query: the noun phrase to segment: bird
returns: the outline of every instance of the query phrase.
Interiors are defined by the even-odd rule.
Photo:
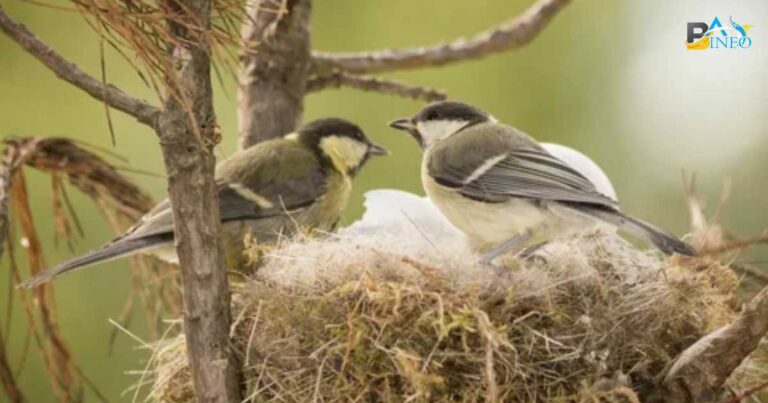
[[[336,226],[348,202],[353,178],[372,156],[388,155],[387,149],[373,143],[357,125],[339,118],[325,118],[310,122],[294,132],[277,139],[268,140],[236,153],[217,165],[215,175],[219,205],[219,214],[222,225],[222,241],[228,268],[239,265],[243,262],[244,238],[249,233],[257,243],[275,242],[279,237],[293,235],[300,230],[330,231]],[[174,226],[170,201],[165,198],[124,233],[96,250],[46,270],[22,282],[19,287],[30,288],[49,281],[62,273],[101,262],[138,253],[145,253],[173,263],[178,262],[174,246]]]
[[[743,26],[734,21],[732,15],[730,18],[730,23],[733,28],[737,31],[744,37],[748,36],[749,31],[752,27],[752,25],[748,24],[746,24]]]
[[[696,255],[695,249],[678,238],[650,224],[621,212],[616,198],[597,190],[595,184],[572,166],[548,151],[530,136],[515,128],[499,122],[488,113],[465,103],[454,101],[441,101],[427,105],[411,117],[394,120],[388,126],[409,133],[422,149],[421,179],[426,194],[451,223],[467,235],[474,249],[482,253],[481,262],[488,263],[499,256],[514,251],[520,253],[526,248],[541,244],[555,238],[582,232],[604,224],[622,229],[651,243],[666,254]]]

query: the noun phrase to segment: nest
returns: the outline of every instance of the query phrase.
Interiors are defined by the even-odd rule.
[[[599,232],[549,243],[522,261],[512,260],[495,269],[476,264],[476,256],[458,244],[414,241],[418,236],[398,231],[350,231],[334,238],[293,240],[272,251],[256,276],[234,287],[232,344],[242,363],[247,394],[250,401],[582,401],[640,401],[650,395],[660,373],[674,358],[699,338],[730,322],[737,313],[733,295],[739,280],[729,267],[711,260],[666,258],[638,250],[614,234]],[[157,343],[147,373],[154,377],[148,400],[164,402],[191,402],[194,396],[181,335]],[[743,388],[760,378],[746,363],[736,372],[729,384]]]

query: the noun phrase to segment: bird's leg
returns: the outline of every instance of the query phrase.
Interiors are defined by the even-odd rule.
[[[480,263],[486,265],[490,265],[494,259],[511,251],[531,238],[531,231],[525,231],[496,246],[489,251],[480,256]]]
[[[538,251],[538,250],[549,242],[541,242],[530,246],[526,248],[519,253],[519,257],[523,259],[530,259],[536,257],[546,261],[543,257],[539,256],[534,256],[534,253]]]

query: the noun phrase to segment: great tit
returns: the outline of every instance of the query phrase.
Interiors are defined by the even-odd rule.
[[[310,229],[328,231],[334,228],[347,204],[351,188],[351,180],[371,156],[387,155],[387,150],[372,143],[358,126],[342,119],[328,118],[314,121],[283,138],[266,141],[231,156],[217,165],[216,174],[224,250],[228,267],[236,266],[242,262],[245,235],[249,232],[256,242],[273,242],[279,237],[293,234],[297,231]],[[21,287],[30,287],[49,281],[61,273],[92,264],[137,253],[148,253],[167,261],[177,263],[174,245],[174,227],[170,202],[166,198],[123,234],[97,250],[44,271],[23,282]]]
[[[554,156],[528,135],[510,126],[499,123],[490,114],[469,105],[451,100],[428,104],[413,117],[392,121],[390,127],[408,132],[418,143],[423,150],[422,181],[426,193],[451,223],[464,232],[477,250],[484,253],[482,261],[487,262],[504,253],[519,251],[557,237],[587,230],[600,223],[608,223],[649,241],[666,254],[696,255],[696,251],[683,241],[645,222],[622,213],[616,200],[596,190],[596,185],[564,161]]]

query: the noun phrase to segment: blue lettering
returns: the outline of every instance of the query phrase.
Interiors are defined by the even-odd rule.
[[[715,17],[709,27],[709,30],[712,30],[716,28],[722,28],[723,26],[718,17]],[[728,35],[725,29],[721,29],[721,35],[725,37],[728,36]]]
[[[727,37],[714,37],[714,35],[711,39],[710,48],[716,49],[722,47],[728,48],[728,46]]]
[[[752,39],[749,37],[741,37],[739,41],[739,47],[744,48],[750,48],[752,44]]]
[[[729,34],[730,25],[726,30],[718,16],[714,18],[709,26],[702,22],[696,23],[688,23],[688,28],[687,35],[689,45],[694,41],[705,36],[709,38],[709,49],[746,49],[752,47],[752,39],[747,32],[751,25],[745,25],[747,29],[736,23],[731,19],[731,26],[733,26],[733,35]],[[720,35],[716,35],[716,31],[720,31]],[[698,46],[694,48],[701,49]]]

